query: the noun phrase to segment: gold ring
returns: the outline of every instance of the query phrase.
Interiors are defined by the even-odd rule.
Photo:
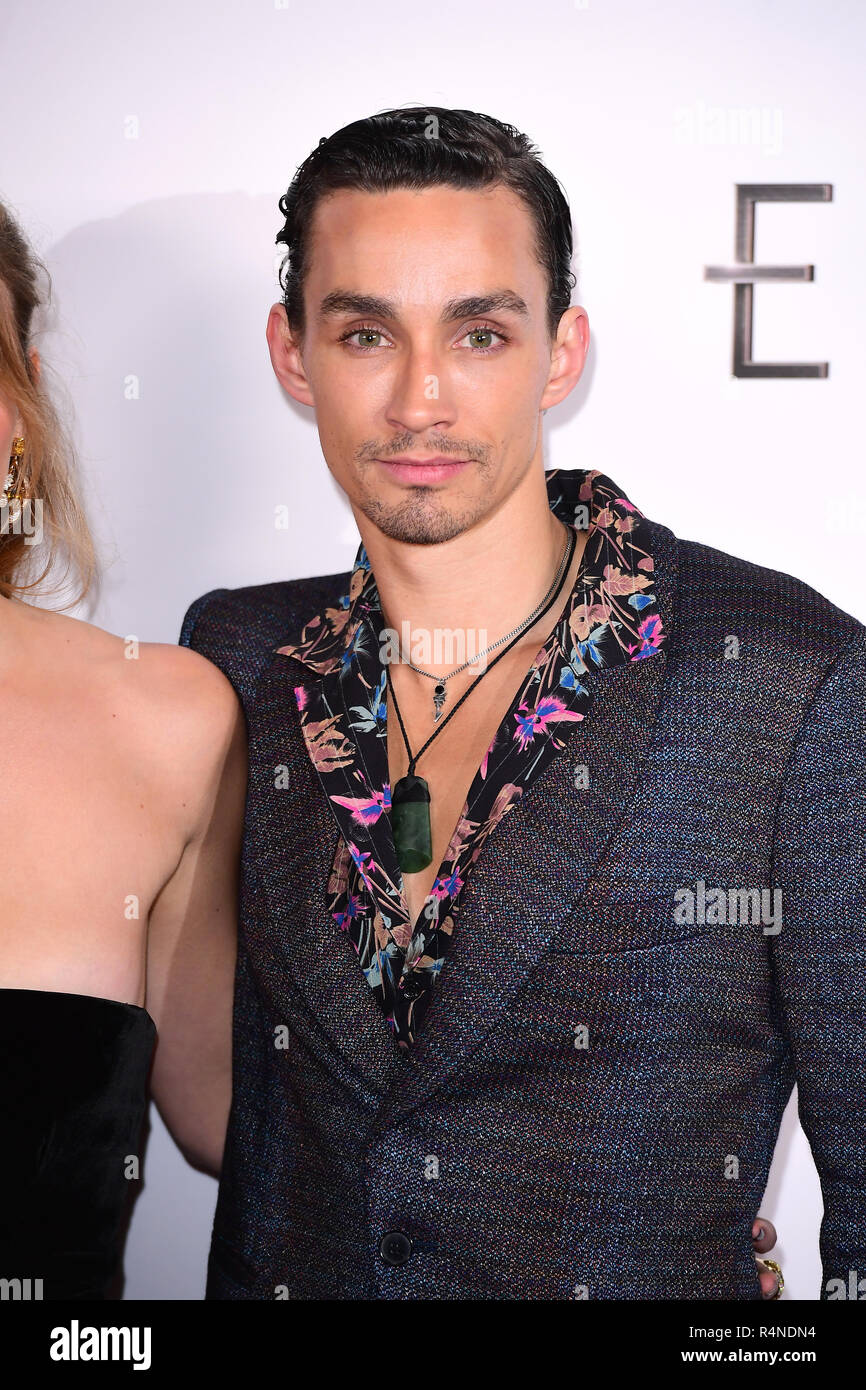
[[[779,1298],[785,1285],[781,1268],[777,1262],[771,1259],[755,1257],[757,1263],[777,1274],[779,1282],[775,1293],[770,1296],[770,1300],[774,1300]]]

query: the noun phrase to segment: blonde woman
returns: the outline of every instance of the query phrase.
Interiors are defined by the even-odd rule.
[[[43,272],[11,214],[0,204],[0,456],[10,461],[0,511],[0,797],[6,849],[0,915],[0,1164],[0,1278],[41,1280],[44,1298],[104,1298],[116,1277],[125,1204],[137,1167],[147,1080],[164,1119],[190,1162],[218,1174],[230,1099],[231,1002],[235,957],[237,876],[246,782],[246,737],[243,716],[231,684],[213,664],[186,648],[143,641],[136,651],[120,637],[45,605],[71,578],[74,603],[90,591],[96,571],[94,548],[75,490],[69,439],[48,394],[43,366],[31,340]]]

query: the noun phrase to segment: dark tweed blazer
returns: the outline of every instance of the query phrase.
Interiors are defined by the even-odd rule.
[[[823,1285],[866,1267],[866,627],[795,578],[749,563],[650,524],[660,610],[671,637],[669,652],[588,675],[593,704],[570,742],[497,827],[473,869],[460,923],[415,1049],[399,1052],[347,938],[326,915],[325,896],[337,828],[303,742],[292,688],[307,670],[276,651],[310,615],[346,592],[349,574],[209,592],[190,606],[180,638],[222,668],[241,697],[250,729],[250,762],[234,1029],[234,1095],[209,1262],[207,1297],[219,1299],[760,1299],[751,1241],[784,1108],[796,1079],[801,1119],[820,1175],[825,1207],[821,1233]],[[683,920],[673,895],[702,882],[710,889],[782,889],[782,930],[750,921]],[[575,766],[589,767],[589,790],[575,791]]]

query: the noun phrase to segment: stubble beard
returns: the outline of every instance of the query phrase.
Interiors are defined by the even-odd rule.
[[[428,545],[440,544],[461,534],[472,527],[486,512],[481,499],[474,504],[459,506],[446,500],[446,489],[429,486],[410,487],[402,501],[395,504],[386,502],[366,489],[363,483],[356,506],[385,536],[407,544]]]

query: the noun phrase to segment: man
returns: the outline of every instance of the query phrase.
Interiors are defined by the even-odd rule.
[[[826,1203],[821,1239],[825,1282],[866,1266],[866,1124],[862,1107],[865,933],[861,911],[866,815],[866,628],[800,582],[676,536],[641,513],[603,470],[544,471],[541,420],[579,381],[590,340],[585,310],[571,304],[571,225],[565,197],[524,136],[483,115],[438,109],[396,111],[354,123],[318,145],[284,196],[285,298],[270,313],[267,339],[276,376],[293,399],[314,407],[324,457],[350,503],[363,540],[352,573],[208,593],[189,608],[180,639],[223,667],[244,702],[251,740],[234,1031],[234,1093],[209,1266],[208,1298],[761,1298],[750,1239],[783,1111],[795,1080]]]

